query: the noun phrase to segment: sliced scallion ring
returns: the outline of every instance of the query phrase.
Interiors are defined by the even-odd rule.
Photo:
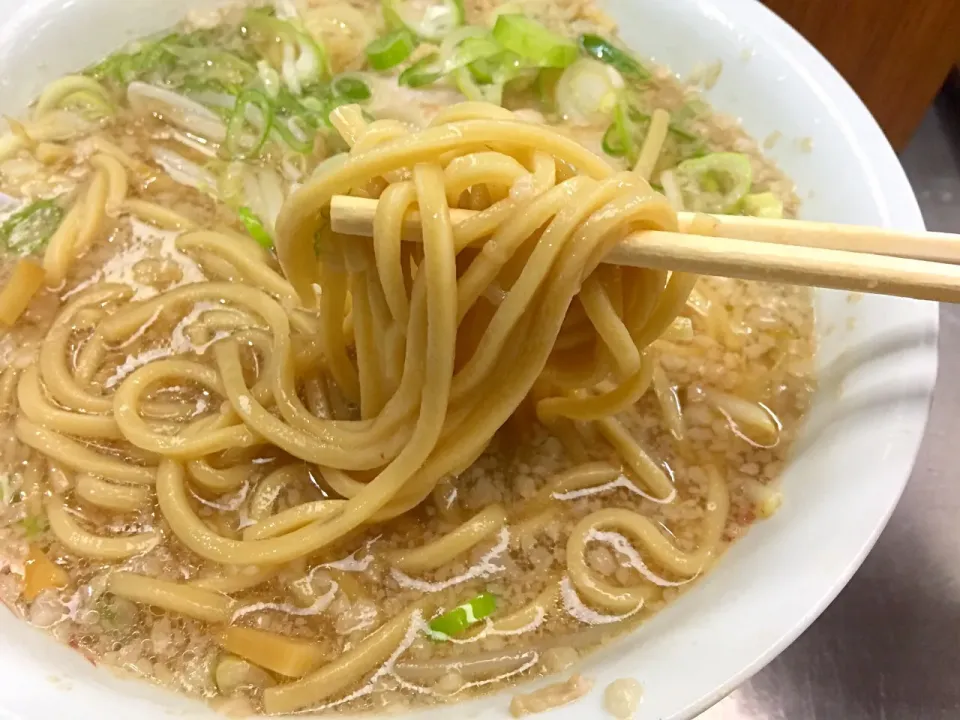
[[[439,63],[439,53],[431,53],[404,70],[400,75],[398,79],[398,84],[412,88],[422,87],[431,84],[439,79],[442,75]]]
[[[576,44],[569,39],[554,33],[541,24],[522,14],[503,14],[498,16],[492,31],[492,37],[506,49],[541,67],[557,67],[564,68],[575,62],[579,54]]]
[[[465,12],[462,0],[384,0],[383,5],[384,19],[390,29],[406,29],[422,39],[437,43],[452,30],[464,24]]]
[[[367,47],[365,52],[371,67],[376,70],[386,70],[392,68],[406,60],[414,50],[417,44],[416,37],[407,29],[403,28],[373,40]]]
[[[42,248],[58,228],[64,215],[63,209],[52,199],[42,199],[34,202],[11,215],[0,227],[0,238],[7,251],[21,256],[31,254]]]
[[[246,90],[238,98],[228,123],[225,145],[228,152],[232,158],[246,158],[258,155],[270,133],[274,118],[273,108],[268,98],[261,92],[254,90]]]
[[[777,196],[770,192],[761,192],[763,193],[747,194],[742,200],[742,212],[747,215],[760,218],[775,219],[782,219],[784,210],[782,201]]]
[[[258,244],[267,249],[273,248],[274,243],[272,238],[260,220],[252,210],[248,207],[244,206],[238,210],[239,217],[247,232]]]
[[[614,68],[624,75],[636,79],[646,79],[650,77],[649,72],[627,52],[618,48],[600,36],[593,34],[582,34],[577,41],[581,49],[585,54]]]
[[[478,84],[469,69],[461,67],[453,71],[453,77],[460,92],[470,101],[485,102],[500,105],[502,101],[503,83]]]
[[[310,153],[314,147],[314,129],[305,116],[295,114],[288,116],[275,116],[273,123],[273,129],[287,146],[295,152],[301,154]]]
[[[741,153],[720,152],[681,162],[673,172],[685,200],[685,206],[692,210],[711,213],[725,213],[737,209],[741,201],[749,191],[752,183],[752,171],[749,158]]]
[[[602,137],[601,147],[606,154],[612,157],[624,157],[627,153],[627,148],[623,142],[616,122],[610,124]]]
[[[496,597],[490,593],[484,592],[465,603],[435,618],[428,623],[429,634],[433,639],[442,641],[460,634],[473,625],[481,621],[494,613],[497,605]]]
[[[578,124],[593,125],[611,117],[617,105],[624,86],[624,80],[617,70],[610,66],[589,58],[581,58],[565,69],[555,88],[556,109],[567,119]]]
[[[349,75],[340,75],[333,79],[331,85],[331,89],[336,97],[352,102],[359,102],[371,98],[371,91],[369,85],[364,81],[357,77]]]
[[[465,26],[456,29],[446,36],[440,46],[440,60],[443,74],[448,74],[461,67],[467,66],[477,61],[493,57],[503,52],[503,48],[494,40],[485,29],[474,26]]]

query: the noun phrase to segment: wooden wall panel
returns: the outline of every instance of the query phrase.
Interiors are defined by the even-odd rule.
[[[764,0],[766,4],[811,41],[834,65],[855,89],[880,122],[895,148],[902,149],[913,133],[953,65],[957,62],[960,37],[960,0]]]

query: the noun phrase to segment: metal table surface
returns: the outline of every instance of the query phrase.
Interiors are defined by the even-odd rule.
[[[927,432],[906,492],[873,551],[840,596],[800,638],[760,673],[702,716],[701,720],[960,720],[960,478],[956,471],[960,422],[960,380],[950,361],[960,356],[960,306],[941,307],[940,371]],[[942,96],[901,158],[914,187],[930,229],[960,232],[960,113]]]

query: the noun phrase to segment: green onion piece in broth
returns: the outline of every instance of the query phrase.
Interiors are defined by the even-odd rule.
[[[432,638],[441,641],[460,634],[466,630],[494,613],[497,605],[496,597],[490,593],[485,592],[465,603],[435,618],[428,623],[429,633]]]
[[[749,191],[752,183],[752,171],[749,158],[744,154],[728,152],[719,152],[681,162],[677,167],[674,174],[686,200],[685,204],[690,210],[712,213],[725,213],[737,210],[741,201]]]
[[[574,62],[579,54],[576,44],[569,39],[554,33],[541,24],[521,14],[503,14],[498,16],[492,31],[492,37],[506,49],[528,60],[541,67],[554,67],[565,68]]]
[[[398,79],[399,84],[407,87],[414,88],[422,87],[431,84],[439,79],[442,75],[439,69],[439,53],[431,53],[404,70],[400,75]]]
[[[371,91],[369,86],[360,78],[348,75],[341,75],[333,79],[331,84],[331,88],[335,96],[352,103],[367,100],[371,97]]]
[[[11,215],[0,227],[0,238],[7,251],[22,256],[32,254],[44,247],[60,225],[64,215],[63,209],[53,199],[42,199],[34,202]]]
[[[246,90],[238,98],[228,123],[226,141],[226,148],[231,157],[242,159],[259,155],[273,126],[274,112],[271,102],[264,94],[256,90]]]
[[[593,58],[613,67],[621,73],[634,79],[646,79],[650,77],[649,72],[627,52],[618,48],[600,36],[593,34],[584,34],[579,37],[578,42],[581,50],[587,55]]]
[[[454,29],[464,24],[465,18],[465,10],[462,0],[384,0],[382,6],[384,19],[388,27],[393,30],[405,29],[423,40],[437,42]]]
[[[410,56],[417,44],[417,39],[409,30],[403,28],[373,40],[367,47],[365,52],[371,67],[376,70],[386,70],[392,68],[406,60]]]
[[[257,216],[249,207],[243,206],[238,211],[239,217],[247,232],[258,244],[267,249],[272,249],[274,245],[273,239],[261,221]]]

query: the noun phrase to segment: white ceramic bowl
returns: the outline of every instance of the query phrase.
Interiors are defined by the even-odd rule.
[[[836,595],[865,557],[897,502],[910,473],[925,424],[936,372],[937,307],[932,304],[872,296],[852,303],[845,293],[819,292],[817,306],[823,384],[804,437],[784,478],[785,503],[775,518],[757,525],[698,586],[636,633],[620,640],[587,662],[583,672],[599,680],[588,699],[548,714],[551,720],[601,716],[601,690],[608,681],[628,675],[641,681],[646,692],[636,720],[678,720],[695,716],[763,666],[805,629]],[[625,39],[634,49],[686,74],[697,64],[723,60],[724,72],[709,97],[720,110],[741,116],[748,131],[759,139],[778,129],[784,136],[772,154],[799,186],[805,218],[921,229],[922,221],[913,193],[891,148],[864,106],[828,63],[796,33],[755,0],[609,0]],[[48,80],[84,66],[133,37],[170,26],[187,9],[214,3],[207,0],[0,0],[0,66],[3,72],[0,112],[18,113]],[[96,670],[78,655],[0,611],[0,717],[21,720],[129,718],[214,717],[205,707],[141,683],[119,680],[105,670]],[[494,696],[457,707],[458,717],[505,718],[506,697]],[[799,138],[812,138],[813,152],[803,152]],[[447,709],[420,714],[437,718]]]

